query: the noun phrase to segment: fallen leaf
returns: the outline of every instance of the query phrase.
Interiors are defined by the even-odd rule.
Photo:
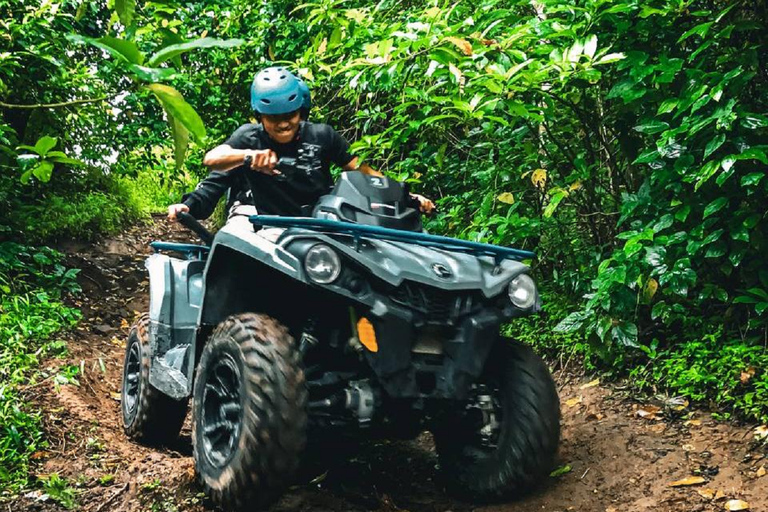
[[[714,500],[718,500],[722,499],[726,497],[725,493],[724,493],[720,490],[719,490],[715,493]]]
[[[606,508],[605,512],[617,512],[617,509],[613,507],[610,507]]]
[[[581,390],[591,388],[599,385],[600,381],[599,379],[595,379],[581,386],[580,387]]]
[[[114,400],[119,401],[117,402],[121,401],[121,394],[116,392],[112,392],[111,394],[110,392],[110,397]]]
[[[664,400],[665,406],[675,411],[681,411],[689,406],[689,401],[683,397],[672,397]]]
[[[651,405],[647,405],[640,408],[636,411],[636,415],[639,417],[650,420],[658,419],[656,415],[662,410],[659,407]]]
[[[682,444],[682,449],[687,452],[690,452],[695,451],[695,446],[690,444],[684,444],[683,446]]]
[[[672,482],[668,484],[671,487],[679,487],[696,485],[707,482],[706,479],[700,476],[690,476],[690,477],[680,480]]]
[[[749,509],[749,505],[747,502],[740,500],[729,500],[725,505],[725,509],[731,511],[740,511]]]
[[[589,411],[585,416],[586,420],[591,421],[598,421],[602,420],[605,416],[601,413],[592,411]]]
[[[755,475],[758,479],[759,478],[766,475],[766,470],[764,465],[760,465],[762,466],[756,471]]]
[[[696,489],[696,492],[702,497],[706,499],[711,500],[714,498],[715,492],[713,489],[709,488],[705,488],[701,489]]]
[[[566,401],[566,405],[570,406],[568,407],[573,407],[579,404],[583,401],[583,397],[582,396],[578,396],[570,399]]]
[[[758,426],[754,431],[754,435],[757,440],[761,440],[768,439],[768,426],[766,425],[761,425],[763,426]]]
[[[554,470],[550,473],[550,477],[556,477],[561,476],[570,472],[571,472],[572,468],[570,465],[566,464]]]
[[[701,420],[695,419],[690,419],[692,420],[688,420],[683,424],[686,426],[701,426]]]
[[[314,478],[310,483],[311,485],[315,485],[320,483],[324,481],[328,475],[328,471],[327,471],[322,474]]]

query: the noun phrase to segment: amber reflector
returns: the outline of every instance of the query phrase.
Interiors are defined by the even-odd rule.
[[[374,328],[370,321],[363,317],[358,321],[357,325],[358,337],[362,345],[372,352],[378,352],[378,346]]]

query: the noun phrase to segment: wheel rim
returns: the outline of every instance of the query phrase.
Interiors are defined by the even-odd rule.
[[[241,377],[239,368],[232,356],[228,354],[224,354],[212,365],[205,382],[202,404],[201,426],[204,451],[210,462],[216,467],[222,467],[227,464],[235,452],[240,435],[242,412],[240,387]]]
[[[141,354],[138,339],[131,342],[125,366],[123,384],[122,402],[126,418],[130,422],[135,416],[140,393]]]

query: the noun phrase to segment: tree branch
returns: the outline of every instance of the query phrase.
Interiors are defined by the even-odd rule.
[[[93,103],[103,101],[109,98],[109,96],[103,96],[98,98],[74,100],[66,102],[53,103],[43,104],[44,103],[36,104],[11,104],[0,101],[0,107],[18,109],[26,109],[49,108],[57,108],[80,104]]]

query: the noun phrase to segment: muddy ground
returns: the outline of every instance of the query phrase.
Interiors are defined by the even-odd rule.
[[[560,461],[571,469],[551,479],[544,488],[516,502],[479,506],[452,500],[440,486],[430,439],[426,433],[414,442],[378,442],[365,445],[357,456],[313,462],[314,469],[295,484],[273,510],[277,512],[322,511],[500,512],[537,511],[703,511],[728,510],[729,500],[743,500],[754,511],[768,511],[768,456],[753,440],[753,426],[740,426],[714,421],[708,413],[661,400],[637,400],[618,384],[606,387],[579,373],[558,371],[554,374],[560,389],[563,419]],[[57,472],[76,486],[80,509],[90,512],[117,511],[211,511],[195,482],[188,423],[176,445],[162,450],[132,443],[123,433],[120,421],[119,392],[125,339],[131,322],[148,307],[148,280],[142,261],[149,253],[149,240],[191,241],[179,226],[170,226],[158,216],[151,225],[135,228],[117,237],[93,245],[69,244],[60,248],[68,253],[69,264],[82,269],[79,279],[84,291],[77,301],[85,315],[80,327],[71,336],[68,359],[48,362],[49,367],[67,364],[80,366],[79,385],[54,386],[50,380],[26,390],[28,395],[42,411],[50,448],[35,454],[37,475]],[[57,509],[36,491],[5,505],[9,511]],[[670,483],[693,476],[703,476],[704,483],[673,488]]]

